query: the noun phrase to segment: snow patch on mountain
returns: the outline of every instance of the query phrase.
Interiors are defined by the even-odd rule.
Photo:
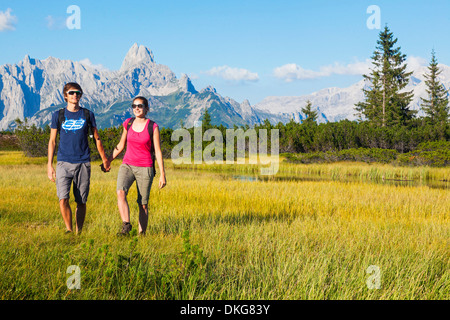
[[[319,111],[318,123],[330,121],[333,122],[344,119],[353,120],[357,120],[358,116],[356,115],[355,104],[365,100],[362,89],[369,84],[363,79],[347,88],[339,88],[335,87],[323,89],[307,95],[299,96],[271,96],[267,97],[253,107],[257,115],[270,117],[272,122],[276,122],[280,121],[284,122],[288,121],[292,118],[299,123],[304,116],[300,110],[306,106],[308,100],[311,101],[313,109]],[[407,91],[413,91],[414,95],[410,105],[410,109],[418,111],[418,116],[422,116],[423,112],[421,109],[421,98],[427,98],[427,89],[424,75],[429,73],[428,66],[418,65],[414,70],[409,83],[404,90]],[[439,67],[442,71],[438,78],[447,90],[450,88],[450,67],[439,63]]]

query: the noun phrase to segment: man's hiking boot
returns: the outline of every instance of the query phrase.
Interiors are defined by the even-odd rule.
[[[128,222],[123,222],[122,226],[122,230],[116,235],[123,236],[129,235],[129,233],[132,229],[132,225]]]

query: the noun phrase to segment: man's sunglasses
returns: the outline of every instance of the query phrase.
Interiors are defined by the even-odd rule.
[[[138,107],[138,108],[142,109],[146,106],[143,104],[132,104],[132,108],[134,109]]]
[[[72,95],[77,94],[75,95],[80,96],[83,94],[79,91],[68,91],[67,93],[68,95]]]

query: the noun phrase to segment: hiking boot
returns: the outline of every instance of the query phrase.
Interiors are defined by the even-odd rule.
[[[123,236],[128,235],[129,233],[132,229],[132,225],[128,222],[123,222],[122,226],[122,230],[116,235]]]

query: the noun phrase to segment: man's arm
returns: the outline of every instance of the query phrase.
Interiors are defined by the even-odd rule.
[[[98,131],[96,127],[93,127],[92,129],[94,138],[95,140],[96,146],[101,158],[106,172],[108,172],[110,169],[110,162],[106,156]]]
[[[56,143],[57,129],[51,129],[48,147],[48,158],[47,171],[48,177],[50,181],[55,182],[56,173],[53,167],[53,159],[56,146]]]

